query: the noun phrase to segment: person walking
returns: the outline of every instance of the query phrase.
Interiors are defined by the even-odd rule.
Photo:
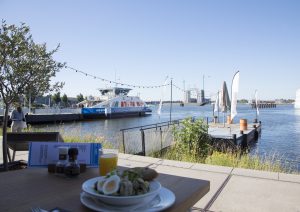
[[[26,128],[26,122],[24,114],[21,107],[19,105],[14,111],[13,109],[11,116],[12,124],[11,126],[12,132],[20,132],[24,129],[22,128]]]

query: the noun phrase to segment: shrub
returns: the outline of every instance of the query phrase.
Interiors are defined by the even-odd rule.
[[[207,132],[208,132],[208,125],[204,123],[203,119],[193,120],[192,118],[188,118],[184,120],[183,119],[182,125],[179,127],[174,127],[174,135],[175,143],[174,148],[178,150],[178,154],[187,154],[189,155],[196,160],[204,161],[211,151],[211,140]]]

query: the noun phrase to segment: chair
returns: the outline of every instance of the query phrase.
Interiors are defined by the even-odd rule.
[[[24,132],[16,133],[18,132],[14,132],[10,133],[7,133],[7,144],[9,149],[13,150],[13,155],[11,159],[10,152],[9,150],[8,153],[9,162],[14,161],[15,157],[16,151],[28,151],[29,149],[29,143],[32,142],[51,142],[55,141],[60,142],[64,142],[63,139],[59,133],[60,132]]]

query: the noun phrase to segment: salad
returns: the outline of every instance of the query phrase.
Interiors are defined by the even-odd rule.
[[[121,173],[117,171],[113,171],[104,177],[100,179],[95,183],[94,188],[98,193],[106,195],[123,196],[129,196],[145,194],[149,191],[149,182],[157,177],[158,173],[153,169],[141,167],[136,167],[125,170]]]

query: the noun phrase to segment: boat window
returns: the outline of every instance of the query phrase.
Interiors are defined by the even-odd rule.
[[[114,107],[119,107],[119,102],[117,101],[115,102],[114,103]]]

